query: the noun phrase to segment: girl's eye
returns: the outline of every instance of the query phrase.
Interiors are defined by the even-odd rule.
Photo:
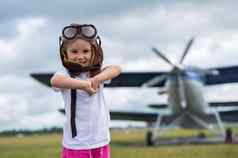
[[[88,50],[83,50],[84,53],[88,53],[90,51]]]
[[[79,52],[76,50],[71,50],[71,52],[75,54]]]

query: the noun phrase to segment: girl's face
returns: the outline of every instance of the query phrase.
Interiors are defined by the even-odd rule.
[[[90,43],[84,40],[80,39],[77,39],[71,43],[68,44],[66,51],[67,56],[70,61],[76,62],[84,67],[88,66],[90,65],[90,61],[92,54],[91,46]]]

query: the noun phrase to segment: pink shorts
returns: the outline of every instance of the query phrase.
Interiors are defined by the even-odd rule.
[[[61,158],[110,158],[110,150],[109,145],[105,145],[105,146],[93,149],[79,150],[68,149],[64,147],[63,147],[61,155]]]

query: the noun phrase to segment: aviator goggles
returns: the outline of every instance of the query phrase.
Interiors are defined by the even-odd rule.
[[[82,24],[84,25],[72,25],[64,27],[63,32],[62,30],[62,35],[64,38],[69,40],[74,39],[77,35],[81,35],[82,36],[85,38],[90,39],[94,39],[96,36],[97,35],[97,31],[94,25],[86,24]]]
[[[64,27],[62,32],[62,36],[59,37],[59,43],[61,47],[63,40],[63,39],[70,40],[71,40],[79,36],[80,36],[94,43],[93,41],[95,41],[97,45],[101,46],[101,40],[99,36],[97,34],[97,30],[95,26],[90,24],[84,24],[82,25],[71,25]]]

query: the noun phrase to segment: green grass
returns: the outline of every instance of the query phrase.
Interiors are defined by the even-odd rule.
[[[205,145],[182,145],[176,146],[174,145],[170,146],[166,145],[153,147],[147,147],[144,142],[145,138],[145,130],[136,131],[130,130],[132,131],[112,131],[111,154],[111,158],[156,158],[160,157],[167,158],[234,158],[238,157],[238,144],[227,144]],[[0,137],[0,158],[56,158],[60,158],[61,142],[62,136],[58,134],[53,134],[49,135],[34,136],[20,137]],[[172,130],[167,133],[166,136],[170,135],[171,137],[180,136],[188,136],[192,135],[196,133],[196,131],[188,130],[179,130],[175,129],[177,130]]]
[[[29,136],[20,138],[14,137],[8,137],[0,138],[0,157],[3,158],[34,158],[48,158],[59,157],[60,153],[60,149],[61,137],[60,135],[53,134],[55,135],[49,135],[33,136]]]

